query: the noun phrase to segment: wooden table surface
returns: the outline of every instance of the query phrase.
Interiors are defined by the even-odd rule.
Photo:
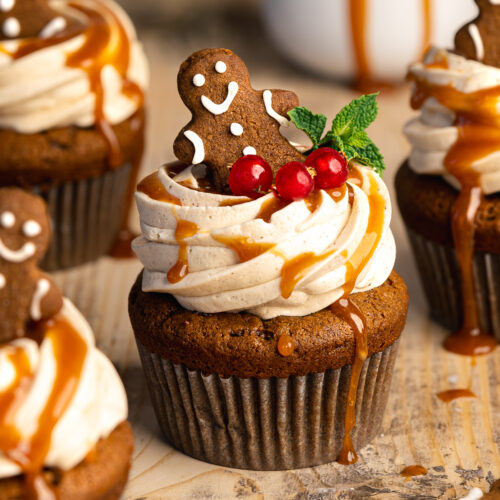
[[[127,313],[127,294],[141,267],[137,260],[117,261],[107,258],[74,270],[56,274],[57,281],[90,321],[101,349],[113,360],[125,382],[130,404],[130,419],[135,430],[136,444],[129,484],[124,495],[124,499],[303,499],[336,499],[459,498],[476,486],[487,492],[492,482],[500,477],[500,459],[498,445],[500,441],[500,350],[486,357],[478,358],[474,366],[470,359],[445,352],[440,345],[447,333],[428,318],[418,278],[397,208],[395,205],[392,225],[398,245],[397,270],[404,276],[410,290],[411,306],[392,383],[391,395],[380,435],[359,454],[360,460],[356,465],[347,467],[334,463],[309,469],[280,472],[256,472],[227,469],[194,460],[176,451],[163,441],[151,407]],[[186,27],[170,25],[161,30],[145,32],[143,37],[152,67],[152,89],[149,101],[149,144],[143,169],[143,175],[173,158],[171,145],[180,128],[188,121],[189,115],[176,93],[176,76],[179,63],[193,51],[203,47],[226,44],[246,58],[255,88],[286,88],[296,92],[305,106],[331,117],[356,94],[348,89],[303,73],[284,63],[271,51],[259,53],[261,44],[252,50],[242,41],[229,45],[225,30],[212,33],[206,25],[199,39],[184,31]],[[370,132],[385,155],[388,167],[385,179],[391,190],[395,171],[410,149],[400,131],[411,112],[408,105],[408,88],[403,88],[380,96],[380,116]],[[451,388],[466,388],[471,380],[476,399],[462,399],[446,404],[436,398],[436,393]],[[428,468],[428,474],[406,481],[399,473],[405,466],[419,464]],[[132,223],[138,228],[137,216]],[[245,24],[245,33],[252,31]]]

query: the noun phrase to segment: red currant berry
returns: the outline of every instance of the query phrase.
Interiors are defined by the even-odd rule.
[[[348,175],[348,166],[346,158],[339,152],[331,148],[324,147],[316,150],[309,155],[305,161],[305,165],[312,168],[316,171],[315,184],[316,188],[321,189],[331,189],[339,187],[346,182]]]
[[[280,168],[276,175],[276,189],[280,197],[288,201],[297,201],[305,198],[314,190],[314,181],[303,163],[297,161],[293,161],[286,164]]]
[[[256,155],[247,155],[240,158],[236,161],[231,169],[229,177],[229,185],[233,194],[239,196],[246,196],[252,198],[256,198],[261,194],[269,191],[273,181],[273,173],[271,168],[265,160]]]

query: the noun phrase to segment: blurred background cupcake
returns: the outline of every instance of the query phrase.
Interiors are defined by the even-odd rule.
[[[68,268],[94,259],[110,251],[126,225],[128,209],[142,155],[144,136],[144,94],[148,81],[147,64],[133,27],[125,13],[113,1],[91,0],[71,2],[64,1],[12,0],[0,5],[0,184],[21,186],[43,196],[47,201],[53,224],[53,242],[42,266],[49,270]]]

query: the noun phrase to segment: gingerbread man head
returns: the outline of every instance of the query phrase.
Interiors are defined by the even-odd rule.
[[[474,59],[490,66],[500,67],[500,42],[498,35],[500,28],[500,4],[491,0],[476,0],[480,11],[477,18],[464,26],[457,32],[455,39],[455,48],[458,53],[469,59]]]
[[[38,197],[16,188],[1,188],[0,194],[0,343],[25,335],[28,322],[47,318],[58,312],[62,305],[62,295],[50,279],[37,266],[47,250],[50,240],[49,219],[45,202]]]
[[[0,0],[0,40],[5,40],[21,38],[50,37],[65,29],[68,23],[68,19],[51,9],[47,0]]]
[[[282,136],[279,130],[280,126],[290,124],[286,114],[290,110],[298,106],[298,99],[292,92],[277,90],[256,91],[251,87],[248,70],[240,58],[227,49],[206,49],[193,54],[181,65],[178,76],[178,87],[180,96],[192,114],[192,120],[179,134],[174,144],[174,151],[179,160],[189,164],[205,163],[212,172],[217,187],[221,190],[225,189],[230,168],[241,156],[248,154],[256,154],[264,158],[275,171],[285,163],[302,158],[301,154]]]

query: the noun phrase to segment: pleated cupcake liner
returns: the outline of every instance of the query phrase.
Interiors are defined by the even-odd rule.
[[[431,316],[439,323],[451,331],[456,331],[461,327],[463,319],[463,303],[461,291],[461,274],[454,247],[438,244],[425,238],[408,228],[408,234],[416,260]],[[491,333],[500,341],[500,255],[488,253],[475,253],[473,261],[473,269],[476,286],[475,295],[478,306],[481,325],[482,330]]]
[[[32,192],[44,198],[47,203],[52,225],[52,242],[40,267],[48,271],[67,269],[96,259],[109,252],[119,233],[126,204],[127,189],[132,166],[128,163],[109,171],[97,177],[65,183],[47,188],[36,186],[31,187]]]
[[[137,338],[137,343],[150,394],[158,422],[167,441],[177,449],[196,459],[227,467],[256,470],[286,470],[313,466],[335,461],[343,444],[346,404],[352,366],[307,375],[265,379],[229,377],[225,378],[212,374],[206,376],[200,371],[187,369],[184,365],[175,364],[150,351]],[[378,434],[387,402],[397,350],[398,341],[382,352],[370,356],[364,364],[360,378],[356,402],[356,423],[353,433],[354,446],[358,452]]]

